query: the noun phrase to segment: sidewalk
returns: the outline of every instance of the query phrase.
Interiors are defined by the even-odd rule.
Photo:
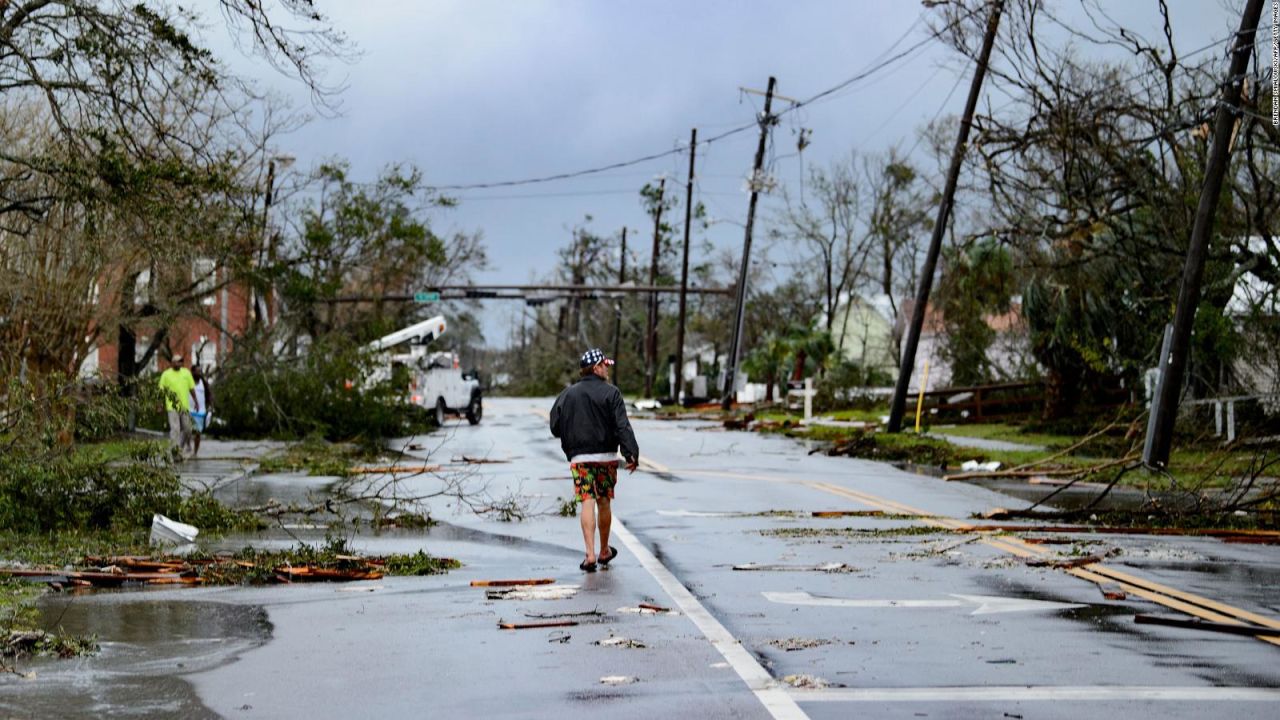
[[[282,442],[265,440],[241,441],[225,441],[206,439],[201,442],[200,454],[196,457],[185,460],[176,467],[184,486],[191,489],[213,491],[240,481],[250,476],[258,469],[261,459],[270,453],[283,449],[287,444]]]

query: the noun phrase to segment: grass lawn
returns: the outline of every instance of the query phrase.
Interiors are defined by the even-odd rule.
[[[929,427],[927,431],[932,434],[985,439],[1041,446],[1047,448],[1067,448],[1082,438],[1073,436],[1025,432],[1019,426],[1002,423],[974,423],[961,425],[938,425]]]
[[[930,427],[926,430],[932,437],[919,436],[909,431],[898,434],[874,432],[872,442],[854,442],[863,431],[827,426],[811,426],[800,432],[778,429],[786,434],[848,446],[852,455],[874,459],[914,462],[921,465],[945,466],[948,472],[960,472],[959,467],[966,460],[999,461],[1005,470],[1056,457],[1031,469],[1040,470],[1066,470],[1096,467],[1122,456],[1129,447],[1129,441],[1117,436],[1103,436],[1068,454],[1060,455],[1061,451],[1078,444],[1085,436],[1025,432],[1017,425],[1006,423],[988,423]],[[1251,449],[1228,449],[1202,444],[1175,446],[1167,474],[1150,472],[1141,468],[1129,471],[1120,479],[1120,485],[1158,491],[1179,488],[1223,488],[1247,473],[1258,451]],[[945,442],[945,436],[973,437],[1043,446],[1043,450],[998,451],[964,447]],[[765,412],[757,415],[759,419],[776,421],[801,419],[796,414]],[[1110,482],[1119,466],[1105,469],[1086,479],[1095,482]],[[859,418],[854,410],[845,416]],[[1280,473],[1279,465],[1270,474]],[[862,411],[864,416],[875,413]]]

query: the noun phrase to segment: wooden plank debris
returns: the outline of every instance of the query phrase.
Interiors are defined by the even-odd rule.
[[[498,625],[500,629],[513,630],[550,628],[563,627],[570,627],[579,625],[579,621],[565,620],[554,621],[527,623],[512,623],[499,621]]]
[[[1072,558],[1034,558],[1026,560],[1026,565],[1033,567],[1049,567],[1057,569],[1069,569],[1097,563],[1104,561],[1101,556],[1092,555]]]
[[[509,579],[487,580],[474,580],[470,582],[470,587],[503,587],[529,585],[545,585],[554,583],[556,581],[551,578],[537,578],[533,579]]]
[[[1127,594],[1123,587],[1117,583],[1102,583],[1097,586],[1106,600],[1123,600],[1127,599]]]
[[[356,568],[326,568],[307,565],[305,566],[281,566],[274,568],[274,572],[285,582],[307,582],[318,581],[343,582],[381,579],[383,575],[381,571]]]

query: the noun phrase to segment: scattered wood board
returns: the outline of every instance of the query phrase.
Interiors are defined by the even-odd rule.
[[[551,578],[536,578],[534,579],[510,579],[488,580],[474,580],[470,582],[470,587],[502,587],[532,585],[547,585],[556,582]]]
[[[350,581],[375,580],[383,578],[383,573],[375,570],[354,569],[324,568],[309,566],[279,566],[273,571],[286,582],[333,581],[341,582]]]
[[[514,630],[566,627],[578,626],[580,622],[569,620],[563,620],[559,621],[554,621],[527,623],[520,623],[498,622],[499,629]]]

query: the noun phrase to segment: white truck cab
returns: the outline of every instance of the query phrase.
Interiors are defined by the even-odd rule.
[[[465,416],[471,425],[478,424],[483,416],[482,395],[479,379],[462,373],[457,353],[445,351],[427,353],[427,346],[445,332],[447,325],[443,316],[437,316],[383,337],[366,346],[372,352],[385,353],[397,345],[408,343],[409,353],[386,353],[386,360],[370,380],[376,381],[390,378],[395,367],[405,366],[411,374],[407,397],[416,405],[433,410],[437,424],[443,425],[448,415]]]

